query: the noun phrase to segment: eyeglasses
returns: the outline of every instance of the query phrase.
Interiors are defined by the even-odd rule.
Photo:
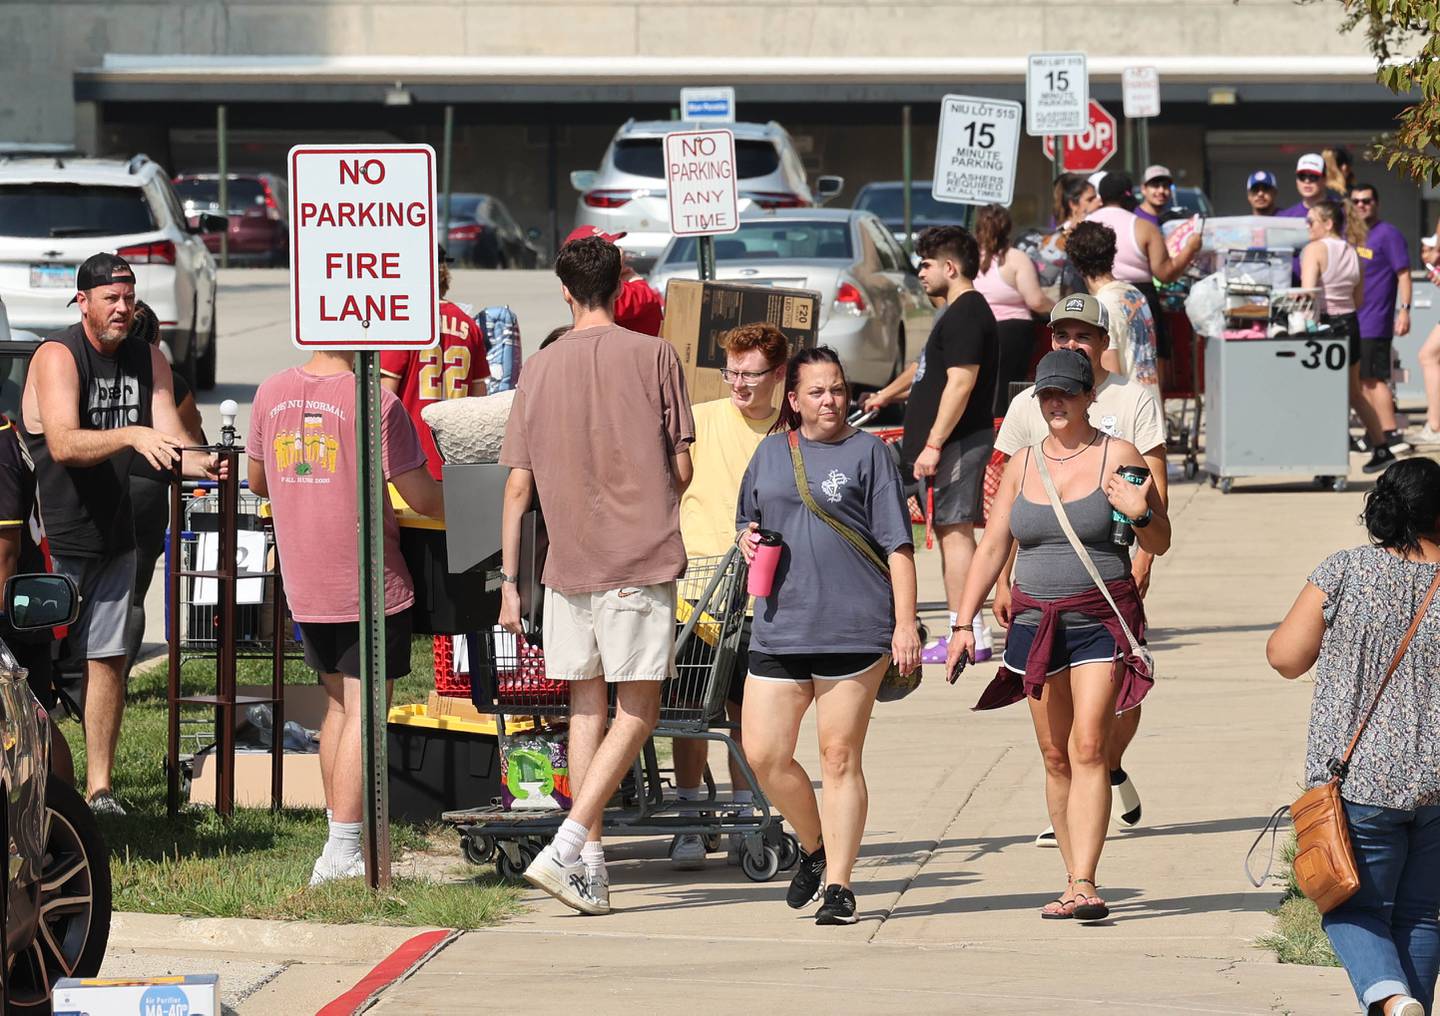
[[[1312,173],[1297,173],[1296,176],[1297,181],[1312,183],[1321,181],[1322,177],[1321,175]]]
[[[773,368],[762,371],[738,371],[727,368],[721,368],[720,373],[722,381],[727,384],[733,384],[738,380],[748,387],[755,387],[770,373]]]
[[[1355,205],[1360,206],[1369,206],[1375,204],[1376,200],[1373,196],[1368,198],[1353,198],[1352,200]]]

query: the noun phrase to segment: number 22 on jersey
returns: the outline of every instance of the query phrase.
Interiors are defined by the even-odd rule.
[[[454,346],[443,349],[439,346],[418,352],[418,370],[417,383],[419,399],[426,401],[438,401],[464,397],[469,394],[469,381],[471,362],[471,350],[464,346]]]

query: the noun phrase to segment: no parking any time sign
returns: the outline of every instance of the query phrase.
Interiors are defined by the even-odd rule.
[[[291,254],[292,340],[297,347],[355,350],[425,349],[439,340],[437,241],[435,225],[435,153],[429,145],[321,146],[297,146],[289,152]]]
[[[734,135],[728,128],[712,130],[673,132],[664,136],[664,149],[669,211],[672,232],[678,236],[727,234],[739,230],[739,224]]]

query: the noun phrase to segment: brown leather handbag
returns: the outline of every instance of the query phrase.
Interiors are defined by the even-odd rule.
[[[1387,686],[1424,618],[1440,584],[1440,570],[1436,575],[1400,644],[1368,708],[1363,715],[1342,758],[1329,762],[1330,780],[1305,792],[1289,808],[1297,839],[1294,873],[1297,885],[1323,915],[1348,899],[1359,889],[1359,878],[1340,790],[1354,751]]]

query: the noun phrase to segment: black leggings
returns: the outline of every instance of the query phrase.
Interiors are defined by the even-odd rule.
[[[998,374],[992,415],[996,418],[1004,417],[1011,401],[1010,388],[1012,383],[1029,381],[1031,355],[1035,345],[1035,326],[1031,320],[1010,319],[997,321],[998,339]]]

